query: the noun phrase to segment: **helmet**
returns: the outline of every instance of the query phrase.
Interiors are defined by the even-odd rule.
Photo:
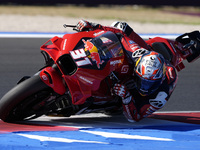
[[[151,94],[157,90],[159,88],[163,81],[165,77],[165,62],[164,57],[160,54],[151,50],[140,57],[137,61],[135,67],[135,77],[136,85],[137,89],[141,95],[145,96]]]

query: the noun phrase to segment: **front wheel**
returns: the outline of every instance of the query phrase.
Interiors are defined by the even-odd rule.
[[[50,95],[52,95],[53,91],[49,86],[48,86],[41,80],[39,75],[36,75],[32,77],[22,82],[21,82],[12,89],[7,93],[4,95],[0,101],[0,119],[1,119],[6,122],[10,122],[26,120],[27,119],[39,117],[45,113],[44,108],[44,106],[45,100],[49,99]]]

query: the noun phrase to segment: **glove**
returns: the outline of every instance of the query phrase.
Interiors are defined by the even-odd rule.
[[[111,25],[111,26],[119,29],[125,33],[129,36],[133,31],[133,30],[126,22],[122,22],[116,21],[118,22],[113,22]]]
[[[123,104],[127,104],[131,102],[130,101],[132,100],[132,97],[130,93],[124,85],[119,84],[115,84],[113,88],[116,95],[120,96],[122,99]]]
[[[115,84],[113,89],[114,89],[116,95],[121,96],[119,97],[125,98],[127,90],[125,86],[120,84]]]
[[[79,32],[84,31],[89,31],[89,29],[93,29],[93,25],[92,27],[91,23],[89,23],[89,22],[84,20],[80,20],[77,25],[76,27]]]

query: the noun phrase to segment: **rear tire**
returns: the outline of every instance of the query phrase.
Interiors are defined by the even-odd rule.
[[[32,77],[22,82],[21,82],[12,89],[7,93],[4,95],[0,101],[0,119],[1,119],[6,122],[10,122],[26,120],[26,118],[30,117],[35,115],[35,118],[40,116],[44,114],[42,113],[41,112],[42,108],[35,108],[37,104],[41,103],[45,98],[49,97],[49,96],[52,91],[52,89],[48,86],[41,80],[39,75],[36,75]]]

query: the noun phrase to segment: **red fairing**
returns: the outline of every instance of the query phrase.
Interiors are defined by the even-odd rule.
[[[72,100],[73,104],[79,105],[84,103],[86,99],[93,95],[91,93],[96,91],[100,88],[100,84],[102,80],[106,78],[106,76],[108,76],[110,72],[109,69],[110,69],[108,65],[104,70],[96,70],[82,69],[78,69],[76,74],[69,76],[65,76],[65,80],[70,90],[70,92],[72,96]]]
[[[152,47],[152,43],[153,44],[157,42],[163,43],[167,45],[166,46],[170,51],[172,55],[172,60],[169,62],[178,70],[176,71],[180,71],[185,68],[184,63],[183,65],[183,60],[184,60],[191,56],[192,55],[194,54],[192,53],[197,53],[190,49],[184,49],[183,47],[184,45],[182,43],[175,41],[167,39],[165,39],[160,37],[157,37],[150,39],[145,42],[153,49]],[[196,51],[198,51],[197,49]]]
[[[180,53],[180,51],[176,49],[174,41],[168,40],[163,38],[157,37],[156,38],[152,38],[152,39],[146,41],[148,45],[149,44],[152,48],[152,44],[156,42],[158,42],[165,43],[166,45],[170,50],[172,54],[172,59],[171,61],[172,65],[176,67],[177,66],[182,63],[183,59],[185,59],[182,53]]]
[[[76,73],[70,76],[65,76],[65,80],[70,90],[70,92],[72,95],[72,100],[73,104],[79,105],[84,103],[86,99],[93,95],[93,96],[96,95],[105,97],[105,93],[106,93],[111,90],[110,89],[106,89],[106,87],[104,84],[104,90],[102,91],[100,91],[102,84],[102,83],[107,76],[113,71],[115,70],[118,71],[122,71],[123,74],[126,75],[129,73],[127,70],[124,70],[125,65],[127,65],[127,63],[124,59],[124,56],[120,57],[116,58],[118,59],[113,59],[109,60],[103,70],[95,70],[79,68],[78,69]]]
[[[64,38],[55,37],[50,40],[41,47],[41,50],[45,51],[54,61],[57,65],[62,74],[62,78],[63,78],[71,94],[72,98],[72,103],[76,105],[83,104],[86,100],[88,98],[96,95],[97,99],[101,98],[109,100],[112,96],[112,94],[105,80],[108,80],[109,83],[112,84],[107,78],[113,71],[118,72],[118,77],[120,78],[125,76],[130,75],[130,70],[128,66],[128,62],[124,59],[125,55],[124,56],[123,50],[118,38],[114,33],[109,31],[95,30],[96,31],[73,33],[75,34],[67,34],[62,37]],[[98,42],[98,38],[101,39],[103,46],[109,50],[102,50],[105,52],[101,54],[92,50],[94,46],[90,41],[95,38]],[[60,93],[64,93],[63,83],[58,78],[53,78],[53,85],[46,81],[44,82],[54,89],[57,87],[56,91]],[[65,66],[60,58],[66,56],[71,58],[70,66]],[[74,65],[76,69],[71,73],[66,73],[64,68],[73,66]],[[91,51],[89,56],[86,55],[86,49]],[[62,84],[60,89],[55,83],[55,82]],[[46,76],[45,70],[41,72],[41,75]],[[47,45],[50,41],[54,44]],[[110,45],[114,40],[116,43]],[[52,72],[48,70],[49,74]]]
[[[62,76],[60,76],[56,70],[51,67],[47,67],[43,69],[40,73],[40,77],[44,83],[48,85],[50,87],[57,93],[61,95],[63,95],[65,92],[66,91]]]

